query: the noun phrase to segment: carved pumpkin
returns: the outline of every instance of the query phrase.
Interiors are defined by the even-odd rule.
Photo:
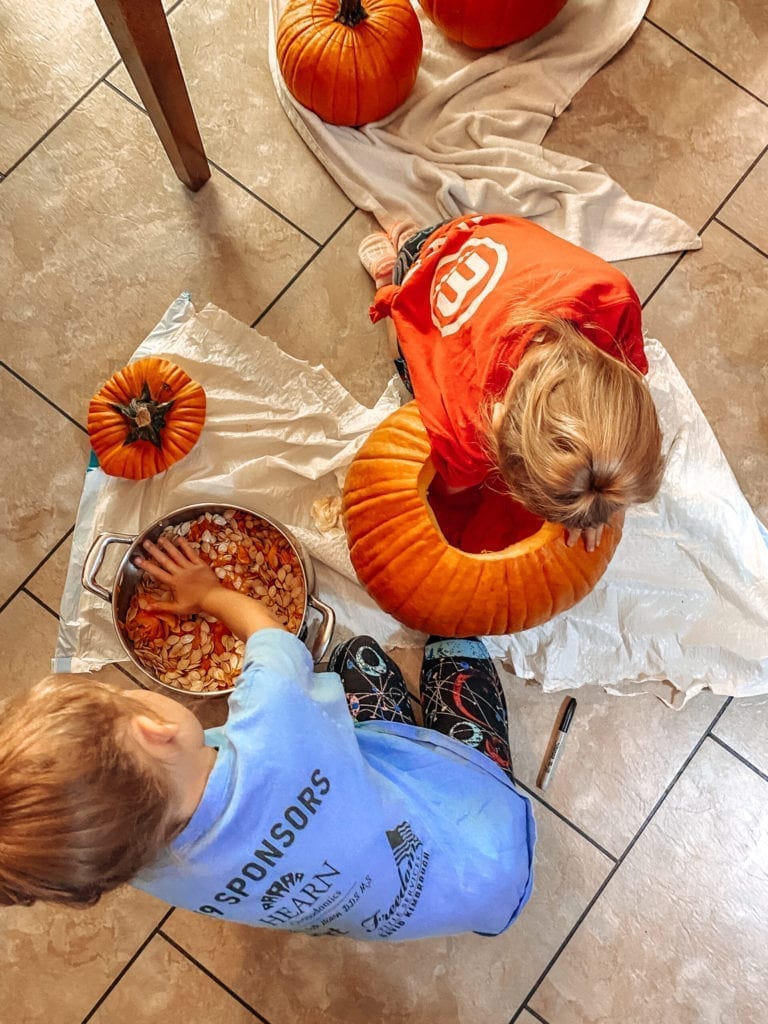
[[[354,126],[377,120],[389,114],[405,100],[414,85],[422,51],[422,35],[418,18],[409,0],[290,0],[279,20],[276,43],[278,64],[288,89],[297,101],[330,124]]]
[[[410,402],[391,415],[371,433],[351,464],[343,491],[343,515],[352,564],[363,586],[382,609],[411,629],[448,636],[509,634],[539,625],[576,604],[589,593],[606,569],[622,533],[607,526],[597,551],[587,552],[582,543],[568,549],[561,524],[543,523],[534,533],[501,550],[472,553],[448,545],[427,499],[427,490],[434,476],[429,441],[415,402]]]
[[[189,452],[199,437],[205,420],[206,400],[203,388],[178,366],[162,358],[148,357],[130,363],[108,380],[90,402],[87,425],[92,447],[105,474],[139,480],[165,470]]]
[[[426,14],[450,39],[473,48],[495,48],[530,37],[550,23],[565,5],[566,0],[418,0]]]

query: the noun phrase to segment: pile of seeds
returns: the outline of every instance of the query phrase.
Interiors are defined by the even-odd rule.
[[[207,512],[195,519],[164,530],[162,535],[171,540],[183,536],[205,561],[209,563],[224,586],[259,599],[291,632],[298,633],[303,618],[306,600],[303,573],[291,543],[270,524],[259,517],[237,510],[226,510],[219,515]],[[171,600],[171,594],[144,572],[129,605],[124,625],[136,656],[150,673],[163,682],[178,689],[196,692],[231,690],[242,669],[244,645],[223,623],[205,614],[181,616],[152,609],[151,601]]]

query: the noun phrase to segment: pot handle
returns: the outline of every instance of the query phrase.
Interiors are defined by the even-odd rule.
[[[308,597],[308,604],[321,614],[322,621],[313,640],[310,652],[315,663],[322,660],[330,644],[335,626],[336,617],[334,609],[310,593]]]
[[[113,543],[132,544],[136,538],[129,535],[104,533],[97,536],[87,554],[85,559],[81,576],[81,581],[84,588],[110,604],[112,600],[112,594],[97,582],[97,576],[102,566],[108,546]]]

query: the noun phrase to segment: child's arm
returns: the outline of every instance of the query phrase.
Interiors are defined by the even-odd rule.
[[[206,613],[222,621],[236,636],[245,641],[253,633],[262,628],[285,628],[266,607],[254,598],[223,587],[211,568],[183,537],[175,544],[166,538],[160,538],[157,545],[147,540],[143,545],[154,561],[136,557],[135,561],[138,566],[173,592],[174,601],[154,602],[152,607],[159,611],[168,611],[180,614]]]

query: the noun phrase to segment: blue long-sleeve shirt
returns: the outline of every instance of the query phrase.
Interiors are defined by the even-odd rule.
[[[138,875],[133,884],[175,905],[222,919],[313,934],[344,934],[361,940],[400,940],[470,931],[497,935],[515,919],[530,895],[535,831],[529,802],[484,754],[429,729],[386,722],[353,723],[339,677],[333,673],[315,673],[307,649],[294,635],[268,628],[253,634],[246,646],[244,671],[230,699],[230,718],[223,728],[206,731],[206,743],[219,749],[199,807],[161,860]]]

